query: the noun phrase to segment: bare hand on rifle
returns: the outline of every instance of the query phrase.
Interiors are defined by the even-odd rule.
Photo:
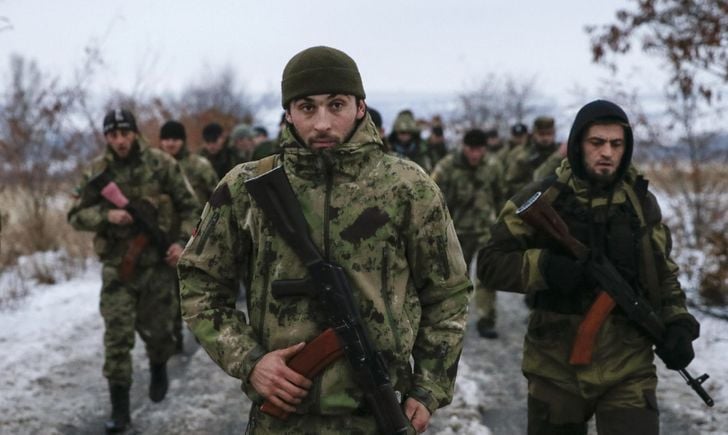
[[[128,225],[133,224],[134,220],[130,213],[125,210],[121,209],[114,209],[108,211],[107,218],[110,223],[117,225]]]
[[[431,415],[427,408],[420,402],[413,398],[408,398],[405,402],[404,406],[405,414],[407,418],[418,433],[423,433],[428,427]]]
[[[254,367],[250,375],[250,381],[254,389],[263,397],[276,406],[288,412],[295,412],[296,407],[307,394],[312,382],[287,366],[287,361],[297,354],[306,344],[302,342],[289,347],[270,352],[262,357]]]

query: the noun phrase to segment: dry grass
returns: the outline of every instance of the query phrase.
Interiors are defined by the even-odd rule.
[[[668,223],[672,230],[674,244],[677,249],[684,249],[702,252],[704,259],[700,264],[680,264],[681,268],[689,275],[697,276],[698,292],[707,305],[728,305],[728,179],[725,175],[728,171],[726,164],[712,163],[691,167],[687,165],[673,164],[654,165],[646,171],[648,178],[655,182],[658,188],[677,201],[678,206],[673,207],[671,219]]]
[[[70,197],[65,194],[66,190],[61,186],[57,195],[49,200],[40,208],[33,206],[33,193],[22,187],[5,188],[0,193],[0,217],[2,221],[2,227],[0,231],[0,267],[4,269],[16,265],[19,258],[40,251],[46,251],[65,250],[69,258],[85,259],[93,254],[90,234],[76,231],[66,222],[66,214],[70,204]],[[39,267],[37,277],[39,282],[49,282],[53,274]]]

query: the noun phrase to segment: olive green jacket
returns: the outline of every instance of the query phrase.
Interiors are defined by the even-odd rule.
[[[478,276],[487,286],[513,292],[525,293],[532,308],[524,344],[523,370],[526,375],[535,375],[549,379],[564,388],[577,394],[583,393],[591,385],[608,385],[636,376],[654,376],[652,343],[617,309],[613,310],[597,336],[592,363],[585,366],[572,366],[568,361],[573,341],[580,323],[595,294],[593,289],[584,289],[567,299],[548,287],[542,269],[544,251],[558,248],[549,236],[538,233],[516,214],[516,208],[536,191],[543,191],[555,183],[553,178],[533,183],[507,203],[494,227],[490,241],[480,254]],[[628,210],[633,226],[635,238],[630,246],[637,247],[644,236],[654,260],[657,287],[655,295],[650,294],[647,275],[651,267],[643,254],[637,252],[634,266],[639,272],[635,279],[636,289],[644,298],[656,302],[652,306],[664,323],[685,319],[694,325],[694,336],[698,336],[698,324],[686,309],[685,295],[677,279],[678,268],[670,257],[671,245],[670,232],[662,222],[659,207],[653,195],[648,192],[643,204],[634,206],[627,191],[633,188],[638,172],[631,166],[624,180],[617,182],[609,208],[613,210]],[[590,201],[586,182],[572,176],[569,162],[565,160],[555,174],[565,187],[560,193],[593,210],[604,209],[608,202],[606,197],[593,196]],[[545,295],[559,306],[581,306],[581,312],[564,312],[539,305],[533,301],[543,300]],[[605,255],[618,265],[620,259],[610,258],[608,249]],[[554,205],[557,212],[561,214],[565,212]],[[638,207],[644,219],[637,217]],[[580,238],[588,247],[589,241]],[[607,228],[613,223],[610,217]],[[615,233],[614,238],[622,237]]]

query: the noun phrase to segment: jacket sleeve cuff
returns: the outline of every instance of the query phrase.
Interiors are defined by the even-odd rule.
[[[407,397],[410,397],[418,401],[424,405],[432,416],[439,407],[439,403],[432,394],[421,386],[416,386],[407,393]]]
[[[253,387],[250,381],[250,375],[253,369],[258,362],[267,352],[259,345],[255,345],[257,346],[247,353],[242,362],[238,376],[242,383],[241,387],[251,401],[256,404],[262,403],[263,399]]]

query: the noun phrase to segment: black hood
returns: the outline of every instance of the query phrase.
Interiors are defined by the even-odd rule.
[[[619,181],[623,178],[629,167],[631,161],[633,150],[633,135],[628,118],[624,111],[614,103],[604,100],[596,100],[587,104],[580,109],[576,116],[570,132],[568,140],[567,157],[572,169],[573,174],[579,178],[586,180],[587,176],[583,163],[581,144],[582,135],[589,126],[596,121],[601,120],[615,120],[626,124],[625,131],[625,151],[616,175],[615,181]]]

